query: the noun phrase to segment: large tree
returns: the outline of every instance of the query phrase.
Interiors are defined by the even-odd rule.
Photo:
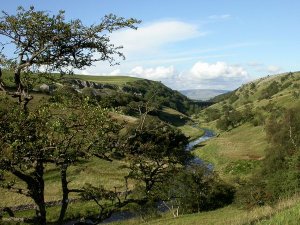
[[[30,70],[37,71],[42,68],[44,70],[49,71],[69,72],[71,68],[81,69],[86,66],[90,66],[96,61],[107,61],[111,64],[115,64],[115,57],[118,56],[124,59],[124,55],[120,51],[121,46],[115,46],[110,42],[109,33],[127,27],[135,29],[135,25],[141,21],[132,18],[128,19],[111,14],[104,16],[98,24],[87,26],[82,23],[79,19],[76,20],[66,21],[64,11],[59,11],[58,15],[51,15],[44,11],[38,11],[31,7],[26,11],[23,7],[19,7],[15,15],[11,15],[3,11],[0,20],[0,35],[4,37],[1,44],[5,47],[9,45],[6,52],[10,50],[12,52],[1,58],[2,64],[6,63],[14,69],[14,81],[17,89],[15,93],[10,93],[19,99],[19,103],[23,103],[24,108],[32,98],[22,80],[22,72]],[[5,90],[5,85],[1,79],[1,72],[0,74],[0,89]]]

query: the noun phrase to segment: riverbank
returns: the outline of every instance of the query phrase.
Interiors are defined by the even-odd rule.
[[[195,140],[200,137],[204,135],[205,133],[205,131],[199,127],[197,126],[199,125],[192,125],[186,124],[177,128],[183,132],[181,133],[184,133],[189,139],[189,141],[191,141]]]

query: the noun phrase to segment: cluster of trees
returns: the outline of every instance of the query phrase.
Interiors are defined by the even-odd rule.
[[[232,129],[242,124],[247,122],[251,122],[255,123],[255,120],[259,115],[252,110],[251,105],[247,104],[242,111],[239,111],[230,106],[227,105],[223,105],[222,110],[222,115],[219,114],[219,117],[216,124],[217,128],[221,130],[225,131],[229,129]],[[215,115],[217,116],[217,112]]]

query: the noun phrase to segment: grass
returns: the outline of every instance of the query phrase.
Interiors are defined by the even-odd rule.
[[[109,189],[113,189],[115,187],[120,187],[124,185],[124,177],[127,173],[126,169],[121,169],[121,166],[124,165],[124,162],[114,160],[113,162],[109,162],[95,158],[95,159],[86,163],[78,164],[69,168],[68,172],[69,188],[78,188],[83,186],[84,184],[89,183],[95,185],[95,186],[100,184],[104,186]],[[60,180],[58,168],[48,167],[45,176],[45,201],[52,201],[61,199],[62,193],[60,185]],[[33,202],[29,198],[22,195],[10,192],[0,188],[1,201],[0,202],[0,208],[3,207],[13,206],[23,204],[28,204]],[[73,194],[69,197],[74,198],[78,198],[77,194]],[[25,185],[23,184],[17,184],[20,185]]]
[[[287,224],[298,224],[300,215],[299,213],[300,207],[300,197],[297,195],[291,198],[280,200],[276,205],[272,206],[268,206],[257,207],[250,210],[242,209],[234,205],[229,206],[219,209],[212,211],[196,213],[194,214],[182,215],[174,219],[171,213],[162,214],[161,217],[152,219],[148,221],[144,221],[140,218],[137,218],[125,221],[112,223],[115,225],[124,225],[122,224],[131,225],[139,224],[162,225],[196,225],[200,224],[211,225],[237,225],[256,224],[263,225],[270,224],[274,225]]]
[[[185,125],[177,127],[190,139],[188,140],[193,140],[199,137],[204,135],[204,130],[198,128],[187,124]]]
[[[95,75],[80,75],[76,74],[74,75],[65,75],[62,77],[69,79],[77,79],[94,82],[98,83],[111,84],[117,85],[120,86],[124,85],[127,83],[137,81],[137,80],[141,80],[143,78],[139,78],[127,76],[115,76]],[[6,85],[11,86],[9,87],[15,86],[13,76],[14,76],[13,72],[9,71],[3,70],[3,80]],[[40,79],[40,84],[45,83],[49,83],[49,79],[48,81],[45,77]],[[59,74],[52,73],[53,77],[60,78]],[[36,75],[33,76],[36,78]]]
[[[193,122],[188,116],[173,109],[168,107],[164,107],[158,114],[158,117],[162,120],[176,127],[182,131],[189,139],[189,140],[193,140],[203,135],[204,131],[198,127],[195,127]]]
[[[132,77],[126,76],[109,76],[97,75],[93,76],[87,75],[73,75],[71,76],[67,76],[68,78],[79,79],[99,83],[103,83],[119,85],[123,85],[129,82],[133,82],[139,80],[141,80],[141,78]]]
[[[231,178],[237,175],[243,176],[247,176],[251,174],[255,169],[259,168],[260,162],[264,155],[264,150],[267,145],[265,138],[265,132],[261,126],[254,127],[249,124],[245,124],[232,130],[227,132],[220,133],[219,136],[201,144],[201,145],[195,148],[194,153],[200,158],[212,164],[214,168],[221,176],[221,177],[226,179]]]

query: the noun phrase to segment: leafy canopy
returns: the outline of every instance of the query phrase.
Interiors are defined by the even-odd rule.
[[[101,21],[97,24],[89,26],[85,26],[79,19],[76,20],[66,21],[64,11],[59,11],[58,15],[51,15],[44,11],[38,11],[31,7],[26,11],[23,7],[19,7],[15,15],[10,15],[4,11],[0,21],[0,35],[4,36],[8,39],[8,43],[0,43],[4,46],[10,44],[14,47],[13,52],[14,56],[12,59],[14,65],[19,69],[26,68],[32,65],[41,66],[45,66],[49,69],[61,71],[66,70],[68,66],[79,69],[85,66],[89,66],[96,61],[109,61],[112,65],[114,61],[113,55],[117,55],[124,58],[124,55],[119,51],[122,47],[111,44],[108,34],[119,29],[126,27],[136,29],[135,24],[141,22],[133,18],[127,19],[111,14],[104,16]]]

